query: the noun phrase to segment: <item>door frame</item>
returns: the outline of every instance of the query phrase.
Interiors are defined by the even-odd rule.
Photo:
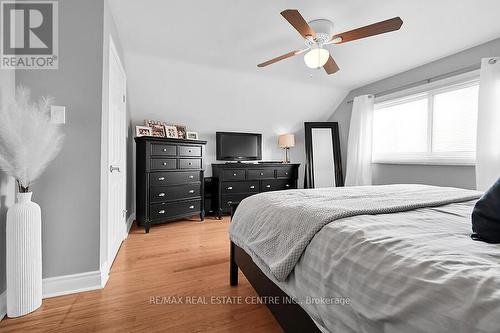
[[[99,264],[101,276],[101,287],[104,288],[109,277],[109,272],[113,263],[110,259],[109,246],[109,242],[110,236],[108,232],[108,216],[109,205],[108,200],[109,186],[109,162],[108,158],[109,146],[109,122],[110,100],[110,62],[112,58],[116,59],[119,68],[122,73],[125,80],[125,87],[127,87],[127,78],[125,70],[111,34],[108,35],[109,46],[104,45],[103,60],[103,80],[102,85],[103,89],[101,127],[101,170],[100,193],[100,239]],[[127,160],[127,147],[124,147],[125,153],[123,171],[126,181],[127,168],[126,164]],[[128,139],[127,125],[125,123],[125,146]],[[124,90],[125,100],[127,100],[127,89]],[[128,229],[123,236],[124,240],[128,234]],[[127,190],[127,184],[125,184],[125,190]]]

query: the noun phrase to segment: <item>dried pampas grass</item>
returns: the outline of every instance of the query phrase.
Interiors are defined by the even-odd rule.
[[[63,135],[59,126],[50,122],[50,107],[53,99],[43,98],[37,103],[30,103],[30,90],[23,87],[17,87],[15,99],[7,108],[0,110],[0,168],[16,179],[20,192],[29,192],[32,184],[43,172],[60,151],[63,141]]]

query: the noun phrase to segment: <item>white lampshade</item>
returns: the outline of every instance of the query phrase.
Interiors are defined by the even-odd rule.
[[[279,138],[278,143],[280,148],[287,148],[294,147],[295,145],[295,139],[294,134],[282,134],[284,135],[280,135]]]
[[[307,67],[314,69],[316,69],[320,68],[324,66],[328,60],[330,55],[328,51],[328,50],[321,48],[316,48],[312,49],[304,55],[304,61]]]

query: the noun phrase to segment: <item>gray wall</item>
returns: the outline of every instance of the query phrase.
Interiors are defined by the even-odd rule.
[[[145,119],[159,120],[174,124],[185,124],[188,130],[198,132],[201,140],[207,140],[205,159],[205,175],[210,177],[212,172],[211,163],[216,162],[215,135],[216,131],[254,132],[263,134],[263,160],[283,160],[285,151],[278,147],[278,135],[293,132],[296,136],[296,146],[291,149],[291,162],[302,164],[299,170],[299,185],[303,184],[305,158],[304,137],[304,121],[321,121],[328,117],[338,104],[334,103],[344,96],[347,91],[336,89],[330,85],[313,83],[314,80],[297,81],[267,76],[259,74],[256,66],[254,71],[238,71],[199,64],[181,62],[170,58],[126,52],[125,57],[128,74],[129,99],[134,125],[143,125]]]
[[[57,104],[66,106],[65,142],[60,154],[33,187],[34,199],[42,208],[43,266],[43,277],[50,277],[99,270],[100,159],[103,64],[103,22],[104,0],[59,0],[59,70],[16,71],[16,84],[22,84],[32,89],[35,98],[44,95],[53,95]]]
[[[14,204],[15,200],[15,184],[13,179],[9,177],[3,172],[0,169],[0,295],[6,290],[6,239],[5,235],[6,225],[6,215],[8,208]],[[15,72],[12,70],[1,70],[0,81],[0,108],[6,107],[14,96],[15,90]]]
[[[430,165],[411,165],[389,164],[374,164],[372,169],[374,185],[393,184],[415,183],[422,184],[430,184],[438,186],[450,186],[471,189],[475,189],[476,184],[474,167],[468,166],[452,166]]]
[[[376,94],[380,92],[400,87],[439,75],[466,68],[475,65],[479,66],[481,58],[500,55],[500,38],[416,68],[353,90],[348,95],[336,110],[329,120],[339,122],[341,139],[342,158],[345,170],[347,144],[352,104],[346,103],[354,97],[365,94]],[[373,184],[408,183],[419,183],[475,189],[475,171],[473,166],[437,166],[376,164],[373,169]]]

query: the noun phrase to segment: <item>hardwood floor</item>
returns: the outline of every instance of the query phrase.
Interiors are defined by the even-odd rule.
[[[162,297],[171,303],[174,301],[173,297],[180,297],[183,303],[190,297],[191,303],[205,301],[210,302],[212,296],[221,302],[229,300],[228,296],[258,296],[240,271],[240,286],[231,288],[229,284],[229,243],[227,233],[229,221],[227,217],[222,221],[208,219],[203,223],[188,220],[152,227],[150,234],[144,234],[143,229],[134,226],[128,238],[123,244],[112,268],[109,280],[105,289],[60,297],[45,299],[41,308],[30,315],[14,319],[6,318],[0,322],[0,332],[209,332],[282,332],[282,330],[264,305],[247,304],[190,304],[151,304],[151,297]]]

